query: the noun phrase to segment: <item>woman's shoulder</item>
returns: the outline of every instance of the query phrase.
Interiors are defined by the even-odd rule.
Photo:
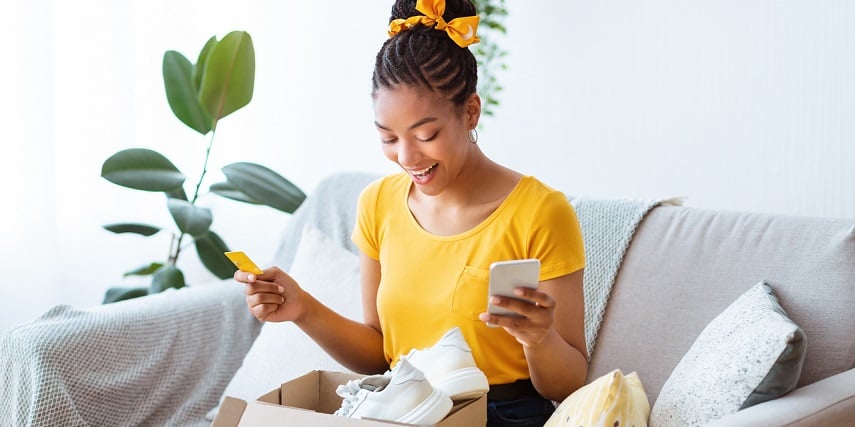
[[[547,184],[536,177],[531,175],[523,175],[518,184],[517,192],[525,197],[530,201],[541,201],[549,199],[568,200],[564,193]]]
[[[382,176],[369,183],[362,191],[359,197],[359,203],[360,209],[369,207],[388,206],[393,205],[394,201],[400,198],[408,189],[410,184],[409,177],[406,173],[399,173]]]

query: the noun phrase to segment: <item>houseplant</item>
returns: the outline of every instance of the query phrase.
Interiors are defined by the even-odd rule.
[[[507,33],[504,21],[508,14],[505,4],[505,0],[472,0],[478,11],[480,19],[479,26],[479,34],[480,42],[474,45],[474,54],[478,63],[479,77],[478,92],[482,98],[484,115],[494,116],[494,108],[499,105],[498,94],[503,89],[498,83],[497,73],[506,69],[504,58],[508,53],[497,43],[495,39]]]
[[[255,57],[251,36],[243,31],[233,31],[218,41],[215,35],[206,42],[194,64],[180,53],[171,50],[164,53],[162,70],[165,90],[170,108],[180,121],[207,138],[203,168],[189,194],[185,188],[186,176],[164,155],[146,148],[133,148],[120,151],[109,157],[102,165],[101,176],[114,184],[137,190],[164,193],[166,206],[177,229],[170,232],[168,253],[165,260],[152,261],[125,274],[151,277],[151,286],[136,288],[112,288],[106,292],[104,303],[112,302],[185,286],[184,276],[177,263],[182,251],[192,244],[204,266],[217,277],[224,279],[232,276],[236,269],[222,253],[229,250],[227,244],[211,227],[213,216],[210,209],[197,204],[220,120],[248,104],[252,98],[254,87]],[[269,168],[251,162],[237,162],[221,168],[227,181],[211,185],[209,191],[224,197],[243,202],[268,206],[287,213],[293,213],[306,197],[298,187]],[[114,233],[128,233],[147,236],[169,232],[158,226],[133,222],[106,224],[104,228]]]

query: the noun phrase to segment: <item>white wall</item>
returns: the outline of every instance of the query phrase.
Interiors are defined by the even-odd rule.
[[[625,1],[511,1],[508,46],[511,52],[500,119],[489,127],[494,157],[534,172],[572,194],[645,197],[688,196],[688,205],[723,209],[855,218],[855,48],[855,3],[846,0],[814,2],[788,0],[702,1],[657,0],[640,2]]]
[[[234,161],[255,161],[279,171],[309,193],[324,176],[341,170],[390,171],[376,143],[369,94],[373,57],[383,40],[390,1],[343,2],[331,11],[327,2],[132,1],[84,0],[76,2],[46,1],[4,3],[0,32],[9,49],[0,69],[0,145],[4,149],[0,174],[6,195],[0,215],[0,329],[31,319],[55,304],[97,305],[107,287],[140,283],[120,276],[124,271],[166,255],[167,237],[112,236],[100,225],[125,220],[172,226],[161,195],[118,188],[99,177],[101,162],[113,153],[128,147],[154,148],[167,156],[194,181],[201,170],[205,140],[175,119],[164,99],[160,67],[163,52],[174,48],[194,60],[206,38],[240,28],[252,34],[257,58],[255,98],[247,107],[220,122],[206,185],[221,179],[217,169]],[[509,166],[539,177],[569,194],[608,197],[688,197],[687,205],[735,210],[855,218],[855,50],[855,5],[847,1],[616,1],[600,2],[533,0],[509,2],[508,72],[500,76],[505,89],[496,117],[485,119],[480,142],[489,155]],[[287,215],[210,196],[202,200],[214,210],[214,227],[233,248],[244,249],[262,260],[271,255]],[[179,262],[191,284],[213,280],[189,249]]]

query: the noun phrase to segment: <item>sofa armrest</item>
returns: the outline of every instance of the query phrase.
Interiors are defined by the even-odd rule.
[[[708,424],[707,427],[732,427],[743,426],[747,427],[778,426],[806,427],[810,426],[839,427],[851,426],[855,415],[855,368],[797,389],[779,398],[756,405]]]
[[[259,331],[260,323],[252,317],[245,305],[242,287],[232,281],[168,291],[147,297],[83,309],[63,305],[55,307],[37,319],[9,330],[0,335],[0,375],[3,393],[0,399],[0,425],[204,425],[205,413],[217,404],[221,393],[238,367]]]

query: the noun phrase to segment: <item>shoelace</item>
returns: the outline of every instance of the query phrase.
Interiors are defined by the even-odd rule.
[[[342,405],[334,414],[340,416],[349,416],[358,400],[358,393],[363,390],[360,386],[359,380],[350,380],[345,384],[339,385],[336,389],[336,394],[343,398]]]

